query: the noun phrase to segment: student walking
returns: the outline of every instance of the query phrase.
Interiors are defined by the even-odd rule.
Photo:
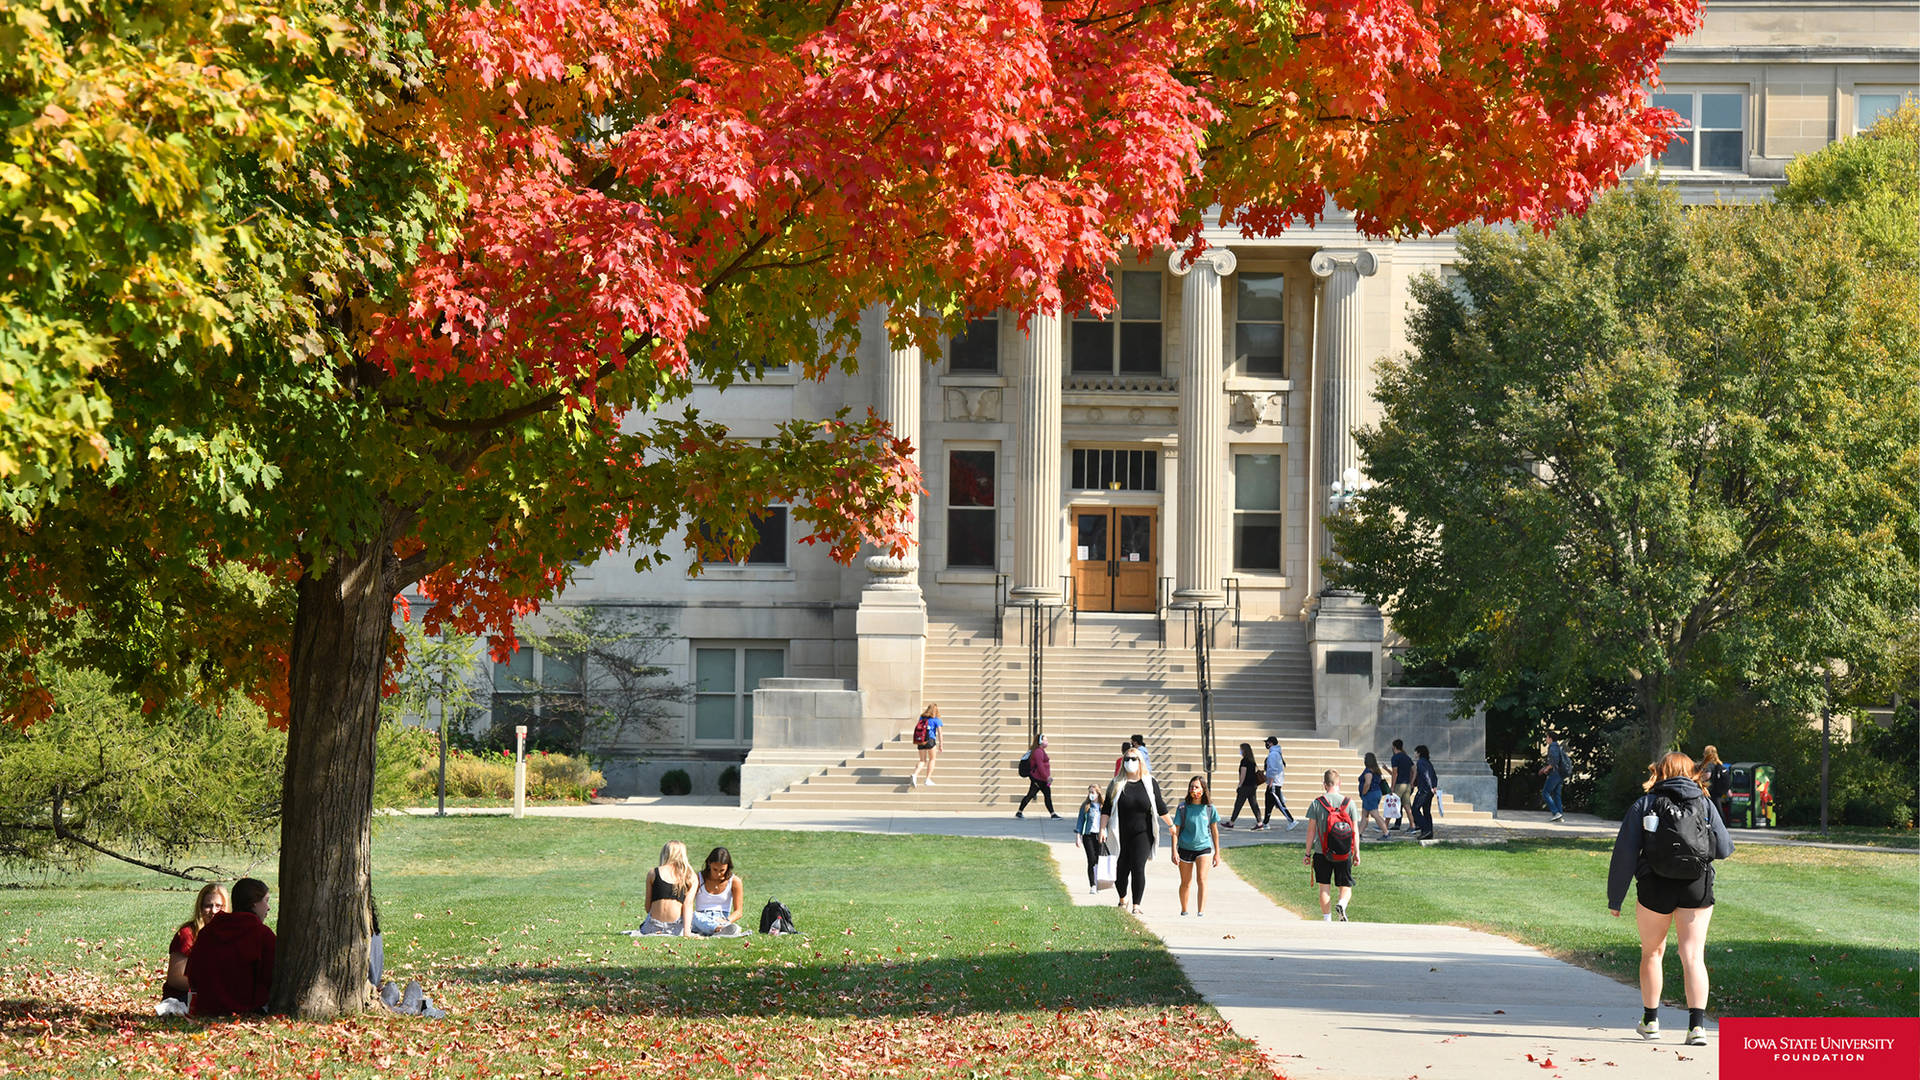
[[[1702,790],[1696,765],[1686,754],[1672,751],[1650,766],[1644,795],[1629,808],[1617,835],[1608,878],[1609,914],[1619,918],[1629,879],[1636,885],[1636,922],[1642,950],[1638,974],[1644,1014],[1636,1029],[1647,1040],[1659,1036],[1658,1008],[1662,992],[1664,954],[1670,925],[1675,930],[1689,1018],[1686,1045],[1705,1045],[1705,1009],[1710,989],[1704,951],[1714,904],[1714,861],[1730,857],[1735,849],[1723,819]]]
[[[1089,785],[1086,798],[1079,809],[1074,828],[1074,835],[1083,848],[1087,859],[1087,871],[1090,895],[1098,893],[1098,867],[1104,845],[1101,830],[1102,796],[1100,788],[1096,785]]]
[[[1285,774],[1285,759],[1277,738],[1271,735],[1265,738],[1266,754],[1264,773],[1267,785],[1265,811],[1260,827],[1270,827],[1273,812],[1277,807],[1286,819],[1288,831],[1298,827],[1298,823],[1286,805],[1282,788]]]
[[[1730,819],[1730,786],[1731,768],[1721,760],[1715,745],[1706,745],[1703,751],[1703,756],[1699,764],[1705,783],[1708,798],[1713,801],[1724,823]]]
[[[1251,809],[1254,817],[1253,831],[1259,831],[1265,828],[1260,819],[1259,794],[1263,773],[1250,744],[1243,742],[1240,746],[1240,754],[1235,791],[1235,799],[1229,819],[1221,824],[1221,828],[1233,829],[1239,813],[1243,805]]]
[[[1157,843],[1158,825],[1163,822],[1171,831],[1172,825],[1167,804],[1137,747],[1130,747],[1123,758],[1123,776],[1110,783],[1104,802],[1101,831],[1110,836],[1118,853],[1115,883],[1120,905],[1138,915],[1145,884],[1145,868]]]
[[[1173,826],[1175,836],[1173,858],[1180,875],[1178,894],[1182,916],[1188,915],[1189,889],[1197,881],[1197,891],[1193,911],[1196,917],[1203,916],[1206,897],[1206,884],[1209,867],[1219,865],[1219,817],[1211,802],[1208,787],[1203,777],[1195,776],[1190,781],[1185,798],[1174,815]]]
[[[1358,781],[1361,804],[1361,817],[1355,828],[1362,831],[1369,819],[1379,826],[1381,840],[1390,839],[1386,821],[1379,810],[1385,794],[1385,783],[1375,753],[1369,752],[1364,755],[1364,765]]]
[[[1406,828],[1406,816],[1410,814],[1413,783],[1414,761],[1405,751],[1403,741],[1397,738],[1392,741],[1393,753],[1390,758],[1389,764],[1392,770],[1392,789],[1402,808],[1402,817],[1395,819],[1391,828],[1398,830]]]
[[[1433,840],[1434,836],[1431,807],[1438,788],[1437,776],[1431,763],[1428,747],[1422,744],[1415,747],[1416,762],[1414,772],[1412,814],[1413,824],[1419,840]]]
[[[1359,860],[1360,835],[1353,818],[1353,802],[1340,791],[1340,778],[1337,770],[1328,769],[1323,775],[1323,794],[1312,801],[1307,809],[1308,827],[1305,861],[1311,868],[1313,881],[1317,884],[1323,921],[1347,922],[1353,884],[1353,871]],[[1338,902],[1329,908],[1330,888],[1338,888]]]
[[[921,781],[921,769],[925,770],[924,783],[929,786],[935,786],[933,771],[940,750],[942,723],[937,704],[929,703],[916,722],[913,738],[918,755],[918,761],[910,778],[910,786],[917,786]]]
[[[1550,821],[1557,822],[1563,821],[1562,787],[1571,772],[1570,759],[1553,732],[1549,729],[1544,754],[1544,763],[1539,773],[1543,778],[1542,797],[1550,814]]]
[[[1061,817],[1055,810],[1051,793],[1051,777],[1050,760],[1046,752],[1047,740],[1042,734],[1036,740],[1028,754],[1029,770],[1029,789],[1020,802],[1015,817],[1024,819],[1024,810],[1036,795],[1042,796],[1047,810],[1052,818]]]

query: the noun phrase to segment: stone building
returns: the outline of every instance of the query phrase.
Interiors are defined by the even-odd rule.
[[[1381,613],[1350,597],[1322,596],[1323,517],[1357,477],[1352,429],[1369,421],[1374,362],[1404,350],[1410,281],[1446,268],[1456,249],[1450,236],[1393,243],[1365,239],[1338,216],[1259,242],[1220,231],[1209,253],[1188,267],[1159,252],[1112,268],[1118,308],[1106,318],[1001,314],[973,322],[934,365],[912,351],[891,351],[871,318],[857,374],[816,383],[778,372],[750,384],[696,390],[693,404],[746,438],[770,434],[779,420],[871,405],[917,445],[928,489],[919,511],[917,558],[836,564],[797,538],[782,507],[768,507],[762,540],[746,561],[688,577],[684,559],[641,576],[615,555],[586,566],[561,603],[629,608],[665,625],[660,659],[696,692],[662,732],[602,747],[613,792],[654,794],[662,768],[685,767],[707,794],[725,767],[743,765],[742,803],[833,805],[912,798],[927,808],[1002,808],[1027,789],[1012,768],[1031,735],[1029,703],[1037,696],[1063,798],[1109,776],[1118,739],[1140,731],[1163,775],[1204,771],[1195,636],[1205,626],[1216,776],[1230,788],[1238,744],[1282,735],[1295,807],[1316,792],[1320,767],[1357,768],[1358,755],[1397,738],[1430,745],[1454,815],[1492,810],[1495,795],[1479,717],[1452,721],[1446,692],[1392,688]],[[1863,129],[1920,85],[1920,4],[1912,0],[1714,0],[1701,32],[1670,49],[1656,101],[1684,118],[1681,136],[1657,163],[1691,201],[1763,199],[1793,158]],[[905,738],[924,702],[939,702],[950,733],[935,789],[908,786],[914,755]],[[515,663],[530,678],[568,669],[524,653]]]

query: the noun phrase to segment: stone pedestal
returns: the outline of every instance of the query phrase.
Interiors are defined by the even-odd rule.
[[[868,729],[861,694],[836,679],[776,678],[763,680],[754,693],[754,744],[741,766],[739,805],[744,809],[761,798],[841,762],[868,748]],[[871,741],[876,746],[882,738],[875,736]]]
[[[1435,773],[1448,803],[1458,799],[1497,816],[1498,783],[1486,759],[1485,710],[1477,709],[1465,716],[1453,716],[1457,693],[1449,688],[1396,687],[1387,689],[1382,695],[1375,743],[1360,748],[1384,752],[1395,738],[1401,739],[1410,755],[1419,744],[1428,746]]]
[[[1381,665],[1384,621],[1378,608],[1359,597],[1333,594],[1323,595],[1307,626],[1314,692],[1316,730],[1321,737],[1335,739],[1347,747],[1363,751],[1374,746],[1382,691]]]

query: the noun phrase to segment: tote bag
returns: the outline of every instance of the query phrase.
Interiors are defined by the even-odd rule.
[[[1104,843],[1098,858],[1096,872],[1096,882],[1099,889],[1110,889],[1114,887],[1116,875],[1116,856],[1110,852]]]
[[[1389,820],[1401,817],[1402,811],[1400,800],[1396,794],[1388,793],[1382,797],[1379,809],[1382,816]]]

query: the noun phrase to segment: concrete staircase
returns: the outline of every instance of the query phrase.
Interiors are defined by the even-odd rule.
[[[932,787],[908,785],[918,758],[909,731],[836,766],[756,802],[768,808],[952,811],[1013,810],[1029,787],[1014,766],[1027,747],[1028,650],[1011,620],[1006,644],[994,645],[990,620],[931,621],[926,654],[925,699],[940,706],[945,736]],[[1121,741],[1136,732],[1145,736],[1154,774],[1170,801],[1203,769],[1194,654],[1177,622],[1168,624],[1169,644],[1162,646],[1151,616],[1082,616],[1076,633],[1063,615],[1042,658],[1043,701],[1056,811],[1071,815],[1090,784],[1110,781]],[[1248,743],[1263,761],[1265,736],[1278,735],[1288,763],[1283,793],[1296,816],[1321,792],[1320,776],[1328,768],[1338,768],[1350,793],[1360,768],[1359,754],[1313,733],[1311,677],[1303,624],[1296,622],[1245,623],[1237,636],[1225,625],[1211,654],[1216,751],[1214,804],[1224,817],[1231,811],[1240,742]],[[1445,808],[1447,820],[1490,819],[1489,814],[1452,802]],[[1028,812],[1046,812],[1037,799]]]

